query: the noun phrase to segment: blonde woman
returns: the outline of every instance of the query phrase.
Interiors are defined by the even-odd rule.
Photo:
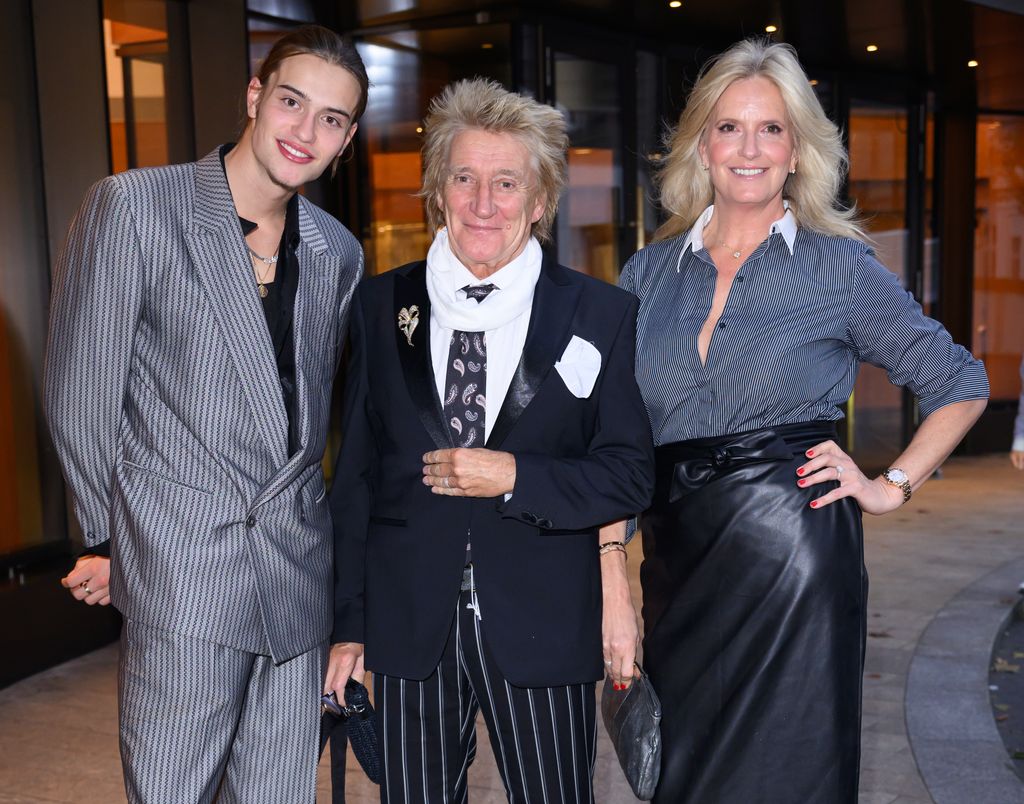
[[[861,513],[883,514],[900,507],[945,459],[983,410],[989,389],[983,367],[922,309],[876,259],[852,213],[836,205],[847,161],[839,133],[823,112],[791,47],[744,40],[713,60],[701,73],[673,135],[660,182],[662,203],[670,216],[654,243],[633,257],[623,271],[621,285],[639,296],[637,378],[650,416],[656,446],[657,484],[654,503],[643,516],[644,661],[664,704],[664,762],[656,802],[838,804],[857,800],[861,688],[867,582],[862,555]],[[892,468],[878,478],[867,477],[833,439],[862,360],[886,368],[892,381],[916,393],[924,421],[906,450],[894,443]]]

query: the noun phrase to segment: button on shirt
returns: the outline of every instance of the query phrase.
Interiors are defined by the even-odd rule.
[[[489,436],[500,410],[523,351],[530,321],[532,304],[526,311],[501,327],[486,330],[487,361],[485,439]],[[494,284],[495,288],[480,304],[482,308],[495,309],[503,305],[502,288],[507,289],[514,281],[526,281],[520,266],[513,262],[483,280],[476,277],[460,263],[442,274],[446,292],[459,304],[476,306],[478,302],[469,297],[462,288],[468,285]],[[453,330],[441,326],[432,312],[430,324],[431,353],[433,372],[439,399],[444,399],[450,341]]]
[[[869,246],[851,239],[819,234],[797,226],[791,211],[773,225],[769,235],[742,264],[730,290],[718,327],[713,334],[705,364],[700,363],[696,339],[711,310],[717,270],[700,237],[714,210],[709,207],[690,233],[649,246],[636,254],[624,267],[619,285],[639,296],[636,376],[649,413],[655,444],[735,433],[790,423],[841,419],[861,361],[885,368],[892,383],[909,388],[918,398],[923,416],[954,402],[988,397],[988,384],[983,365],[953,340],[939,323],[925,316],[913,297],[901,287],[898,278],[878,262]]]

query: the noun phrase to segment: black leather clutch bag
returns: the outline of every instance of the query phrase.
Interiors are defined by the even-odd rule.
[[[642,800],[650,800],[653,796],[659,780],[661,765],[661,737],[660,732],[661,704],[646,674],[637,666],[638,674],[626,690],[615,690],[611,678],[606,678],[602,695],[602,714],[604,723],[623,771],[635,795]]]
[[[376,730],[376,713],[370,702],[367,688],[362,684],[350,678],[346,684],[345,691],[346,706],[342,707],[334,694],[322,697],[321,742],[321,753],[332,733],[340,729],[348,739],[354,755],[369,779],[376,784],[380,783],[380,763],[377,749]]]

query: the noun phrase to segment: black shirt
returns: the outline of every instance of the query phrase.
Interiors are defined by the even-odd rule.
[[[295,252],[300,241],[298,221],[298,198],[294,194],[287,204],[285,222],[279,247],[274,281],[265,285],[268,292],[261,300],[276,360],[284,405],[289,423],[288,451],[290,456],[298,449],[297,423],[294,408],[295,384],[295,362],[293,328],[294,308],[298,283],[299,267]],[[257,224],[239,216],[239,221],[244,237],[257,228]],[[223,168],[225,155],[231,150],[233,144],[224,144],[220,150],[221,163]],[[254,273],[254,291],[256,286]],[[263,268],[262,262],[258,267]]]

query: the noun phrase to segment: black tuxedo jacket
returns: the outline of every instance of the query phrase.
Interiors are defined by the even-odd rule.
[[[436,496],[422,482],[423,453],[452,446],[436,390],[430,354],[430,313],[425,262],[414,263],[362,282],[352,304],[351,358],[345,400],[344,437],[330,497],[335,533],[335,620],[332,641],[364,642],[367,669],[410,679],[425,679],[438,665],[456,608],[469,533],[485,638],[503,674],[517,686],[552,686],[596,680],[602,676],[601,587],[597,527],[647,508],[653,489],[653,450],[649,422],[634,376],[636,300],[631,294],[546,260],[536,287],[525,349],[485,447],[510,452],[516,457],[516,483],[511,499]],[[581,400],[571,393],[554,367],[573,335],[592,343],[601,354],[601,372],[590,396]],[[409,342],[397,324],[400,312],[417,306],[419,321]]]

